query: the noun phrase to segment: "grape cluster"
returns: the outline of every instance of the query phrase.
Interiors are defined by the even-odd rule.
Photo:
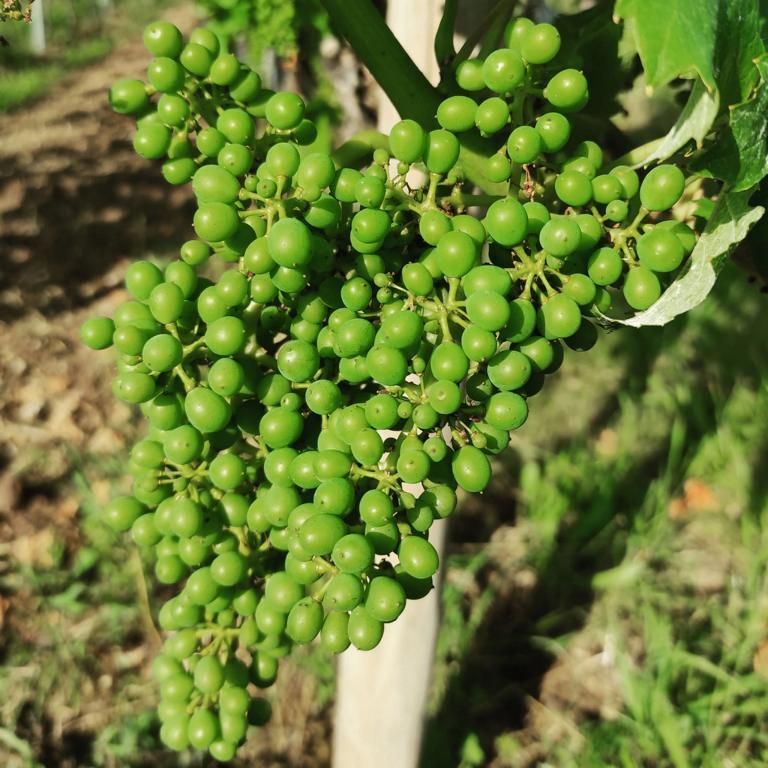
[[[569,113],[587,103],[587,84],[579,71],[552,67],[560,43],[556,28],[519,18],[506,29],[506,47],[457,68],[458,93],[441,102],[434,131],[406,118],[392,128],[388,151],[379,148],[366,168],[336,167],[330,155],[306,150],[317,134],[298,95],[271,91],[206,29],[195,30],[186,42],[170,23],[156,22],[145,31],[150,81],[119,80],[109,94],[114,110],[137,117],[134,145],[140,156],[161,161],[163,174],[172,185],[190,182],[196,198],[195,233],[164,270],[146,260],[132,264],[126,274],[127,299],[110,318],[91,318],[81,328],[82,341],[96,350],[114,346],[118,353],[115,397],[140,406],[151,428],[131,452],[132,495],[116,498],[105,510],[107,521],[154,555],[157,580],[180,588],[159,612],[159,625],[170,634],[153,668],[160,685],[161,738],[169,747],[207,749],[218,760],[230,759],[251,725],[268,719],[269,704],[248,692],[275,681],[279,661],[293,646],[316,640],[329,652],[373,648],[410,600],[428,594],[439,558],[427,535],[432,524],[455,510],[458,490],[481,493],[491,480],[491,461],[528,417],[528,400],[563,360],[563,343],[576,350],[589,348],[598,336],[594,322],[621,294],[634,309],[648,307],[694,245],[695,233],[684,224],[658,216],[679,200],[685,179],[675,166],[659,166],[641,179],[627,166],[601,172],[603,154],[593,141],[570,145]],[[462,193],[461,135],[472,130],[499,139],[500,150],[486,161],[489,180],[507,183],[507,193],[489,202],[483,220],[464,211],[473,198]]]

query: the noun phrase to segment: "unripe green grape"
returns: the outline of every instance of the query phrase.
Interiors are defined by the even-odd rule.
[[[604,235],[604,230],[602,224],[591,214],[583,213],[578,214],[574,217],[580,232],[580,237],[579,246],[577,250],[581,252],[591,251],[597,247]]]
[[[266,105],[265,116],[268,122],[273,126],[281,130],[289,130],[298,126],[304,117],[305,106],[303,101],[298,95],[291,92],[278,92],[271,96]]]
[[[286,631],[289,637],[298,644],[305,644],[311,642],[318,634],[322,627],[324,615],[321,605],[311,597],[307,597],[298,602],[290,611],[288,615]]]
[[[370,615],[363,606],[358,606],[351,612],[348,624],[348,632],[351,643],[359,650],[371,650],[380,642],[384,631],[383,623],[377,620]]]
[[[520,47],[523,58],[531,64],[545,64],[552,60],[560,50],[561,40],[559,33],[555,27],[547,23],[541,23],[534,26],[526,31]]]
[[[336,384],[330,381],[322,379],[311,383],[306,392],[305,398],[308,407],[312,412],[324,415],[330,414],[341,406],[342,400],[341,392]]]
[[[486,402],[485,419],[490,425],[498,429],[508,432],[519,428],[527,419],[528,409],[525,399],[516,393],[507,391],[494,393]]]
[[[567,256],[573,253],[579,248],[581,238],[580,229],[572,216],[559,216],[550,220],[543,226],[539,235],[539,241],[542,247],[549,253],[555,256]]]
[[[417,536],[407,536],[401,541],[398,551],[400,564],[405,572],[414,578],[423,579],[431,578],[437,572],[439,565],[439,557],[433,545],[425,538]]]
[[[525,355],[515,350],[508,349],[499,352],[489,360],[487,374],[492,384],[499,390],[503,391],[519,389],[527,382],[531,375],[531,366]]]
[[[636,242],[636,250],[641,265],[655,272],[671,272],[679,267],[686,255],[682,244],[672,231],[656,228],[642,235]]]
[[[531,126],[518,126],[511,133],[507,141],[507,150],[510,158],[514,163],[525,164],[530,163],[536,160],[543,148],[545,148],[545,143],[541,133],[538,129]],[[554,128],[549,130],[554,133]]]
[[[146,26],[143,32],[143,41],[145,46],[149,52],[156,56],[164,56],[175,58],[180,54],[183,46],[183,38],[179,29],[169,22],[163,21],[155,21]]]
[[[570,123],[566,117],[559,113],[550,112],[543,115],[537,119],[535,126],[541,140],[542,151],[549,153],[558,152],[567,144],[570,137],[571,128]]]
[[[479,255],[477,245],[468,234],[458,231],[451,231],[444,235],[440,240],[435,250],[435,258],[441,272],[448,277],[463,277],[475,264]]]
[[[628,304],[634,309],[640,311],[647,309],[657,301],[661,294],[661,286],[657,276],[649,269],[643,266],[639,266],[629,270],[622,289],[623,294]]]
[[[159,334],[147,340],[142,351],[142,358],[147,366],[153,371],[160,372],[169,371],[182,362],[183,354],[182,344],[176,338],[169,334]]]
[[[217,163],[235,176],[240,176],[249,171],[253,162],[253,155],[250,149],[243,145],[230,143],[226,143],[217,154]]]
[[[419,233],[424,241],[430,245],[436,246],[442,236],[452,231],[451,219],[442,212],[434,210],[424,212],[419,220]]]
[[[462,395],[458,385],[453,382],[445,380],[440,380],[430,384],[427,390],[427,396],[431,407],[440,415],[446,415],[454,413],[459,410],[462,402]],[[414,423],[416,420],[414,410]]]
[[[198,266],[206,262],[209,257],[211,252],[210,247],[205,243],[199,240],[192,240],[184,242],[180,249],[180,257],[183,262],[192,266]]]
[[[331,157],[327,154],[319,152],[315,152],[304,156],[301,161],[297,175],[297,179],[300,185],[307,187],[312,186],[319,190],[324,189],[332,184],[336,176],[336,170]]]
[[[376,431],[372,429],[364,429],[356,434],[350,444],[352,454],[357,462],[362,466],[376,466],[380,460],[384,451],[382,439]]]
[[[245,345],[246,336],[245,327],[241,318],[225,316],[213,321],[205,332],[205,344],[214,354],[223,356],[234,355],[241,351]]]
[[[640,198],[642,206],[651,211],[662,211],[670,209],[678,202],[683,193],[685,185],[685,177],[681,170],[676,166],[665,164],[653,168],[643,180],[640,186]]]
[[[581,306],[588,306],[594,301],[596,294],[596,287],[593,281],[587,276],[582,274],[577,273],[569,276],[562,288],[563,293],[571,298]]]
[[[157,104],[157,111],[159,119],[166,125],[173,127],[181,127],[189,117],[190,111],[189,105],[185,99],[175,94],[163,94]]]
[[[124,532],[130,529],[139,518],[147,512],[147,508],[132,496],[123,496],[115,498],[109,503],[104,511],[104,518],[108,525],[118,532]]]
[[[425,164],[428,170],[433,173],[446,174],[454,167],[459,157],[460,145],[458,139],[451,133],[443,129],[429,131],[423,155]]]
[[[609,171],[609,175],[614,176],[620,182],[623,192],[622,196],[625,200],[629,200],[635,197],[638,193],[640,186],[640,182],[639,177],[636,171],[628,166],[619,165],[613,168]]]
[[[184,424],[169,431],[163,438],[163,448],[168,459],[177,464],[186,464],[200,457],[203,447],[203,438],[199,431],[194,427],[188,424]]]
[[[474,127],[475,114],[477,107],[477,103],[469,97],[462,95],[454,95],[445,99],[439,104],[436,117],[440,127],[455,133],[464,132]]]
[[[626,201],[622,200],[612,200],[606,207],[605,217],[608,220],[619,223],[624,221],[628,218],[629,212],[629,207]]]
[[[341,653],[348,648],[350,644],[348,628],[349,621],[349,617],[346,613],[339,611],[333,611],[326,616],[320,635],[320,645],[326,651],[335,654]]]
[[[696,243],[696,234],[689,226],[682,222],[674,220],[661,221],[656,225],[656,229],[671,231],[678,239],[683,247],[685,253],[689,254],[694,250]]]
[[[487,212],[484,224],[488,233],[493,240],[503,246],[510,247],[521,243],[527,234],[528,226],[527,215],[522,204],[512,198],[504,198],[491,204]]]
[[[589,179],[585,176],[577,171],[570,170],[562,173],[556,178],[555,185],[555,189],[556,193],[561,200],[568,205],[575,206],[584,206],[592,199],[592,186]]]
[[[219,202],[209,202],[201,205],[195,213],[193,221],[193,226],[198,237],[209,242],[221,242],[232,236],[237,230],[240,222],[235,207]]]
[[[402,383],[405,379],[408,369],[407,360],[401,351],[393,347],[382,345],[376,345],[370,349],[365,358],[368,373],[378,383],[387,386],[394,386]]]
[[[299,413],[282,408],[271,408],[261,419],[259,423],[259,433],[267,446],[274,449],[288,446],[296,442],[303,430],[303,419]]]
[[[199,152],[210,158],[217,157],[224,148],[227,142],[224,136],[216,129],[212,127],[208,127],[201,130],[196,137],[196,146]]]
[[[289,612],[292,607],[304,597],[304,590],[302,586],[296,582],[287,574],[283,572],[276,572],[267,579],[264,596],[264,599],[268,601],[272,607],[284,613]]]
[[[386,193],[386,185],[382,180],[371,176],[362,176],[357,182],[355,186],[355,196],[358,202],[364,207],[377,208],[383,203]]]
[[[130,79],[123,79],[115,82],[111,87],[109,93],[109,97],[110,105],[114,111],[120,114],[137,114],[145,110],[149,103],[144,83],[138,80]]]
[[[467,235],[480,247],[486,242],[488,235],[483,223],[476,217],[465,214],[457,214],[452,219],[453,230],[457,232],[461,232]]]
[[[101,350],[112,346],[112,339],[115,329],[114,323],[112,319],[107,317],[93,317],[83,322],[80,328],[80,338],[83,343],[90,348],[96,350]]]
[[[439,420],[439,414],[431,404],[423,403],[413,409],[412,419],[415,425],[418,429],[427,430],[434,428],[437,424]]]
[[[469,297],[474,293],[480,291],[489,291],[504,296],[508,294],[512,286],[511,279],[506,270],[494,265],[484,264],[474,268],[462,278],[461,283],[465,296]]]
[[[474,119],[474,123],[478,129],[485,135],[493,135],[504,129],[509,120],[509,108],[505,100],[498,97],[490,97],[477,106]]]
[[[562,170],[565,171],[577,171],[592,180],[597,176],[597,171],[592,161],[585,157],[581,157],[577,156],[570,159],[563,163]]]
[[[241,485],[245,477],[245,465],[243,461],[239,456],[229,453],[220,453],[212,459],[209,468],[209,476],[211,481],[217,488],[227,491],[233,491]]]
[[[509,304],[503,296],[492,291],[479,290],[472,293],[468,298],[466,304],[466,312],[471,322],[477,327],[486,331],[498,331],[506,325],[510,316]]]
[[[226,86],[232,85],[240,76],[240,63],[234,54],[225,53],[218,56],[211,65],[210,74],[210,79],[215,85]]]
[[[225,169],[217,165],[204,165],[198,169],[193,178],[192,185],[193,191],[200,203],[216,202],[223,203],[233,203],[238,200],[240,189],[240,184],[236,177]]]
[[[469,368],[469,361],[459,345],[453,342],[442,342],[433,349],[429,362],[431,372],[438,379],[444,379],[455,382],[461,382],[466,375]]]
[[[582,72],[574,69],[563,69],[550,79],[544,89],[543,95],[554,107],[564,110],[572,110],[579,109],[585,105],[588,98],[588,86],[587,81]]]
[[[142,373],[122,373],[114,381],[112,387],[113,394],[119,399],[132,404],[137,404],[149,401],[156,395],[156,385],[154,379],[149,375]]]
[[[219,39],[215,33],[206,27],[197,27],[189,34],[189,41],[193,43],[201,45],[209,51],[214,57],[217,56],[220,50],[220,44]]]
[[[511,163],[504,155],[496,154],[490,157],[487,162],[485,168],[485,174],[488,179],[495,183],[500,183],[508,180],[511,175]]]
[[[542,305],[539,316],[539,325],[541,333],[548,339],[554,339],[565,338],[574,334],[578,329],[581,322],[581,313],[578,305],[571,297],[561,292],[550,298]]]
[[[464,352],[471,361],[478,362],[485,362],[496,352],[497,348],[496,337],[491,332],[475,326],[469,326],[462,332],[461,341],[461,345]]]
[[[273,94],[269,89],[262,88],[262,80],[258,73],[243,66],[239,76],[229,88],[230,96],[237,101],[247,105],[247,111],[255,117],[265,118],[266,105]]]
[[[214,57],[212,53],[206,48],[198,43],[190,42],[185,45],[180,54],[179,59],[180,63],[189,73],[198,77],[203,78],[207,76],[213,63]]]
[[[589,258],[588,263],[588,274],[590,278],[596,285],[601,286],[611,285],[619,279],[623,271],[623,262],[619,253],[611,247],[603,247],[594,252]]]
[[[343,574],[359,574],[368,570],[374,563],[374,551],[373,547],[366,537],[357,533],[343,535],[334,545],[331,554],[331,559]],[[354,606],[346,602],[343,609],[348,610]],[[342,605],[336,600],[337,608],[342,609]]]
[[[407,598],[404,588],[396,579],[386,576],[377,576],[371,580],[367,592],[364,605],[369,615],[375,619],[385,623],[395,621],[404,610]]]
[[[309,518],[304,522],[299,531],[299,541],[304,549],[312,555],[326,555],[332,552],[335,545],[347,532],[347,526],[338,516],[321,513]]]
[[[218,720],[214,714],[208,709],[199,709],[189,718],[188,732],[189,744],[196,749],[203,750],[207,750],[219,736],[220,732],[220,725]]]
[[[412,263],[404,266],[402,272],[403,285],[411,292],[418,296],[426,296],[432,291],[434,284],[434,278],[426,267],[420,263]]]
[[[526,17],[518,17],[508,22],[504,32],[503,39],[508,48],[520,49],[529,31],[534,27],[534,22],[530,19]]]
[[[543,226],[551,219],[548,209],[542,203],[534,201],[530,201],[523,204],[528,220],[528,234],[539,234]]]
[[[604,174],[595,177],[592,181],[592,189],[595,202],[602,204],[607,204],[620,198],[623,193],[623,188],[618,178],[610,174]]]
[[[212,562],[210,566],[210,570],[211,576],[216,583],[225,587],[233,586],[241,581],[245,576],[247,572],[247,564],[240,552],[228,551],[217,556]]]
[[[501,48],[490,53],[483,63],[482,72],[485,85],[493,91],[500,94],[510,93],[523,83],[525,75],[525,67],[519,53],[509,48]]]
[[[146,159],[160,159],[166,154],[171,140],[171,132],[167,127],[158,123],[149,123],[138,128],[133,139],[133,146],[135,151],[142,157]]]
[[[459,64],[456,71],[456,81],[460,88],[464,90],[473,92],[483,90],[485,83],[483,77],[483,61],[479,59],[466,59]]]
[[[165,57],[156,57],[149,63],[147,71],[147,79],[152,86],[162,93],[176,93],[184,86],[185,74],[184,70],[179,63],[171,58]]]

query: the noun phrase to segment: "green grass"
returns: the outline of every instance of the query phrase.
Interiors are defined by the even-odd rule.
[[[531,404],[531,419],[515,438],[504,476],[485,505],[465,504],[469,520],[457,525],[444,598],[445,619],[439,647],[432,710],[423,766],[466,764],[467,743],[479,750],[476,765],[577,767],[744,768],[768,763],[768,740],[760,725],[768,714],[768,683],[753,671],[752,656],[768,635],[765,624],[768,602],[768,507],[764,474],[768,456],[768,342],[756,330],[765,312],[765,300],[735,271],[727,272],[711,301],[666,329],[614,333],[588,354],[568,356],[559,376]],[[688,507],[681,503],[688,480]]]

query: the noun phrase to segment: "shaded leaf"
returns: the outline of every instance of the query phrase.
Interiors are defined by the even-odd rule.
[[[715,0],[616,0],[615,15],[624,19],[634,40],[650,86],[655,87],[668,83],[676,77],[698,75],[708,89],[716,89],[714,65],[719,1]]]
[[[744,190],[752,187],[768,174],[768,54],[764,54],[755,62],[760,75],[760,80],[750,99],[732,108],[729,125],[724,128],[717,141],[695,165],[695,169],[700,173],[724,180],[735,190]]]

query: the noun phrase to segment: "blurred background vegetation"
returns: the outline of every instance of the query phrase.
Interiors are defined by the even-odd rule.
[[[590,353],[567,353],[562,369],[534,399],[530,419],[501,459],[493,486],[483,497],[465,498],[452,523],[442,603],[444,618],[439,640],[422,767],[747,768],[768,765],[768,407],[768,300],[743,269],[731,265],[707,303],[663,329],[606,333]],[[101,506],[124,485],[122,471],[137,422],[129,408],[114,403],[109,390],[109,358],[79,349],[76,330],[84,316],[106,312],[123,298],[119,283],[130,258],[145,254],[162,262],[190,228],[185,196],[169,195],[158,171],[132,157],[129,122],[110,115],[104,93],[115,76],[140,76],[147,62],[136,33],[166,3],[114,2],[108,13],[93,0],[47,1],[48,50],[41,58],[28,52],[26,26],[0,30],[12,44],[0,52],[0,167],[0,491],[0,764],[5,768],[213,765],[201,756],[166,754],[159,744],[149,663],[159,644],[153,616],[164,589],[145,574],[137,551],[100,522]],[[332,660],[308,648],[287,663],[272,693],[276,717],[252,737],[236,766],[328,767],[334,691]],[[357,69],[341,105],[369,118],[370,85]],[[284,78],[301,77],[289,45],[276,65]],[[171,9],[172,19],[189,29],[196,15],[187,4]],[[743,258],[764,257],[765,241],[753,240]]]

